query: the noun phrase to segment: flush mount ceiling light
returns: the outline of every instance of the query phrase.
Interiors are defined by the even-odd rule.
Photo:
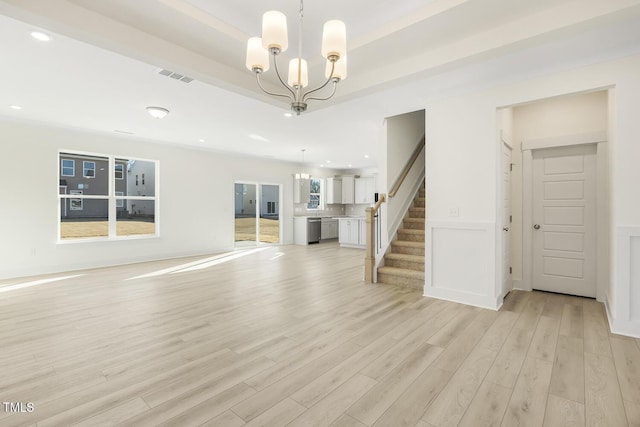
[[[255,73],[257,82],[261,90],[269,95],[288,98],[291,106],[291,110],[298,115],[307,110],[307,102],[311,100],[328,100],[335,94],[337,83],[347,77],[346,38],[346,28],[344,22],[337,20],[331,20],[324,23],[321,51],[323,57],[327,60],[325,70],[326,81],[317,88],[303,92],[303,88],[308,86],[307,61],[302,58],[303,8],[303,0],[301,0],[299,11],[298,57],[290,61],[289,66],[287,84],[283,79],[278,68],[277,56],[288,49],[288,41],[286,15],[278,11],[268,11],[263,15],[262,28],[262,37],[251,37],[247,43],[246,67]],[[281,84],[288,92],[283,94],[268,91],[261,85],[260,74],[267,71],[270,63],[269,55],[273,56],[273,63],[276,74]],[[326,87],[330,83],[334,83],[331,93],[325,97],[314,97],[310,96]]]
[[[145,108],[149,114],[150,115],[155,118],[158,119],[164,118],[169,112],[169,110],[165,108],[161,107],[151,106],[149,106]]]
[[[38,31],[33,31],[32,33],[31,31],[31,36],[36,39],[40,41],[50,41],[51,39],[52,38],[48,35],[42,32]]]

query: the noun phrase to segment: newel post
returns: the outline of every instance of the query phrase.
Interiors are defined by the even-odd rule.
[[[374,230],[375,222],[374,217],[375,213],[375,209],[368,206],[365,210],[366,232],[366,242],[365,265],[365,283],[373,283],[375,260],[374,245]]]

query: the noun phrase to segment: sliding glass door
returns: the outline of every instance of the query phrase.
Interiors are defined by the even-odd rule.
[[[275,244],[280,242],[280,185],[245,183],[234,183],[235,225],[235,240],[236,246],[252,246],[261,243]]]

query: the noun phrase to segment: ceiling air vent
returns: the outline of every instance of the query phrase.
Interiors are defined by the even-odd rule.
[[[161,75],[172,78],[172,79],[180,81],[185,83],[189,83],[193,81],[194,79],[175,72],[165,69],[158,69],[156,72]]]

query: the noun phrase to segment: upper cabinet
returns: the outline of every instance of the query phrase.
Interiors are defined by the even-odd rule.
[[[342,204],[342,178],[326,178],[326,204]]]
[[[310,198],[310,184],[311,180],[302,178],[294,178],[294,193],[293,198],[294,203],[308,203]]]
[[[375,181],[374,177],[359,177],[355,178],[354,193],[354,204],[369,204],[374,203],[374,193],[376,192],[375,185]]]
[[[342,195],[341,204],[353,204],[355,199],[355,187],[354,189],[355,176],[351,175],[342,176]]]

